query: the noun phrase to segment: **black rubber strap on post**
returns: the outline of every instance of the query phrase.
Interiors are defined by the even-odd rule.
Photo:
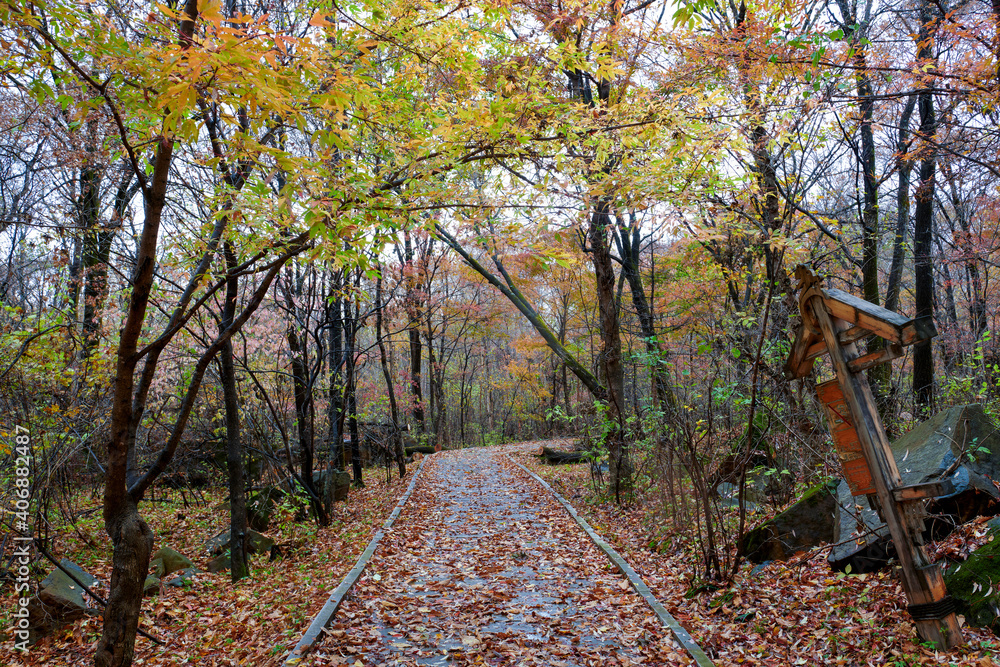
[[[939,620],[957,611],[957,606],[954,598],[949,595],[944,597],[940,600],[929,603],[907,605],[907,611],[915,621],[931,620]]]

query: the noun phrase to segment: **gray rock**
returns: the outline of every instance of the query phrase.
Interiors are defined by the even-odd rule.
[[[205,549],[210,555],[215,556],[220,554],[229,548],[230,538],[230,531],[226,530],[219,533],[205,542]]]
[[[314,483],[318,494],[322,497],[326,491],[327,480],[332,478],[334,483],[333,498],[335,502],[344,501],[347,499],[353,479],[349,472],[334,469],[320,471],[314,475]]]
[[[719,499],[719,504],[724,507],[737,507],[739,504],[739,485],[728,482],[720,482],[716,488],[716,493]],[[745,507],[749,510],[755,510],[760,507],[760,503],[764,500],[763,495],[755,487],[748,484],[745,494]]]
[[[928,525],[926,537],[937,539],[945,535],[956,526],[977,516],[995,514],[1000,510],[1000,493],[991,480],[1000,479],[1000,436],[996,427],[977,404],[949,408],[917,426],[891,445],[904,486],[945,479],[953,488],[948,494],[929,501],[927,507],[928,514],[935,517]],[[849,565],[852,572],[857,573],[873,571],[883,566],[895,552],[886,528],[871,508],[866,498],[852,498],[842,485],[839,493],[842,510],[835,542],[846,542],[832,549],[828,559],[833,569],[845,571]],[[854,512],[855,505],[860,506],[860,511]]]
[[[338,502],[347,500],[352,482],[352,478],[350,474],[344,471],[337,471],[335,475],[334,500]]]
[[[159,594],[161,585],[161,580],[159,577],[152,575],[148,575],[144,581],[143,590],[143,596],[150,596]]]
[[[155,552],[151,559],[150,565],[153,569],[156,577],[160,578],[177,571],[187,568],[194,567],[194,563],[189,559],[178,552],[168,547],[164,547]]]
[[[748,532],[744,537],[741,549],[744,555],[753,562],[759,563],[768,560],[784,560],[799,551],[807,550],[833,539],[835,534],[836,498],[836,481],[818,485],[806,492],[798,501],[782,512]]]
[[[967,458],[962,464],[977,475],[1000,479],[1000,436],[996,427],[978,404],[960,405],[940,412],[931,419],[920,424],[893,443],[892,447],[904,484],[918,483],[937,476],[949,468],[961,455]],[[961,493],[964,487],[956,486],[955,493]],[[994,488],[994,497],[1000,497]]]
[[[247,553],[252,554],[267,552],[275,545],[274,540],[254,530],[250,529],[247,533],[246,538],[246,547]],[[228,551],[230,543],[230,531],[226,530],[218,534],[207,541],[205,545],[206,549],[212,556],[216,556]]]
[[[178,571],[178,576],[175,577],[165,582],[165,585],[173,587],[183,587],[190,583],[194,583],[195,577],[200,571],[196,568],[191,567]]]
[[[267,530],[271,522],[275,508],[290,495],[302,497],[308,495],[295,478],[287,478],[283,482],[263,489],[247,497],[247,514],[248,524],[251,529],[262,532]],[[334,485],[333,494],[334,501],[346,500],[353,480],[350,473],[332,469],[314,472],[313,479],[314,488],[321,499],[325,494],[327,479],[332,477]],[[295,520],[305,519],[308,514],[303,504],[299,501],[299,511]]]
[[[40,585],[42,589],[52,586],[60,586],[67,583],[74,586],[74,590],[81,590],[66,573],[57,568],[43,579]],[[97,579],[85,571],[78,565],[67,559],[63,559],[59,562],[61,566],[72,573],[81,583],[89,587],[96,583]]]
[[[846,481],[840,480],[837,490],[838,498],[838,519],[833,540],[834,544],[828,557],[831,568],[837,571],[860,574],[880,569],[888,559],[891,542],[888,536],[888,530],[878,515],[871,507],[866,496],[853,497]]]
[[[267,530],[275,508],[288,495],[289,491],[281,485],[275,485],[264,489],[259,492],[250,495],[247,499],[247,519],[250,528],[260,531]]]
[[[995,514],[1000,508],[1000,493],[991,480],[1000,480],[1000,433],[978,403],[950,408],[936,415],[893,443],[892,448],[904,485],[920,483],[940,479],[944,473],[951,471],[947,478],[953,486],[952,493],[932,500],[928,508],[930,514],[947,515],[948,519],[933,526],[938,537],[955,525],[963,523],[977,516]]]
[[[32,644],[38,639],[51,633],[66,624],[95,612],[87,607],[83,596],[84,592],[80,585],[75,582],[64,572],[57,568],[47,575],[40,584],[38,594],[30,600],[28,607],[29,621],[29,640]],[[96,582],[95,578],[67,559],[63,559],[59,564],[73,573],[76,578],[89,587]]]
[[[210,573],[217,573],[231,568],[231,559],[229,554],[225,553],[209,561],[207,568]]]

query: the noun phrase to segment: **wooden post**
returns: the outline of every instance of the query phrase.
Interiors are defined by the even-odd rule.
[[[948,596],[939,567],[931,562],[922,546],[923,520],[921,499],[927,494],[903,492],[902,481],[865,375],[854,362],[862,357],[855,341],[862,337],[855,330],[860,326],[898,344],[909,344],[912,340],[904,327],[882,332],[880,323],[867,316],[879,309],[901,320],[899,316],[877,307],[866,307],[867,314],[862,318],[854,317],[849,321],[831,315],[831,311],[851,317],[849,313],[830,307],[830,301],[843,305],[842,293],[831,298],[809,271],[801,267],[800,303],[805,327],[822,335],[870,471],[882,517],[886,523],[896,549],[902,572],[902,585],[910,601],[909,609],[920,638],[946,650],[964,643],[952,601]],[[804,350],[793,348],[788,367],[792,375],[805,362],[811,367]],[[810,335],[799,335],[796,341],[803,347],[811,345]],[[881,321],[896,324],[896,320],[887,316]]]

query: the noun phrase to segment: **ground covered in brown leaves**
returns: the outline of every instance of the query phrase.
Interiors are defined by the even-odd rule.
[[[141,627],[166,643],[161,647],[139,636],[135,665],[266,666],[280,664],[333,590],[340,582],[404,492],[410,477],[386,484],[383,470],[369,472],[364,489],[352,489],[348,501],[335,504],[333,525],[320,529],[311,521],[295,522],[291,510],[279,512],[267,534],[276,540],[284,557],[269,563],[266,554],[252,557],[252,576],[233,586],[228,571],[216,574],[200,573],[191,589],[164,586],[158,596],[144,598]],[[207,494],[204,503],[186,506],[177,492],[170,493],[168,502],[146,502],[140,507],[156,536],[154,550],[167,545],[190,557],[198,568],[206,568],[205,541],[228,527],[228,512],[217,507],[224,497]],[[5,639],[0,646],[0,665],[78,666],[91,663],[102,620],[95,616],[76,623],[34,645],[26,656],[12,651],[12,642]],[[106,599],[111,561],[110,541],[100,525],[100,498],[86,498],[85,505],[91,511],[78,523],[80,535],[67,530],[56,533],[51,550],[57,558],[70,558],[100,580],[94,590]],[[11,587],[5,584],[1,600],[4,633],[9,640],[10,614],[15,607]],[[52,569],[45,561],[45,571]]]
[[[558,667],[593,665],[674,665],[689,662],[641,600],[550,495],[508,460],[520,461],[549,481],[640,573],[653,592],[719,665],[954,665],[983,667],[996,664],[1000,640],[989,632],[966,628],[967,645],[949,653],[936,653],[919,644],[907,616],[901,588],[888,572],[851,576],[830,572],[823,548],[755,570],[745,563],[730,585],[689,596],[694,550],[690,532],[665,532],[661,501],[649,491],[623,509],[594,488],[588,466],[546,466],[531,455],[542,443],[526,443],[499,448],[447,453],[430,458],[410,501],[323,638],[303,665],[542,665]],[[252,577],[232,586],[227,573],[199,575],[193,588],[164,587],[159,596],[145,599],[141,626],[166,642],[161,648],[139,637],[135,665],[279,665],[390,512],[409,480],[387,483],[373,472],[367,486],[337,506],[334,526],[318,529],[310,522],[294,522],[290,509],[276,519],[270,532],[285,554],[274,562],[255,556]],[[142,509],[157,536],[154,548],[170,545],[205,568],[204,542],[227,526],[228,515],[211,495],[198,506],[185,505],[177,494],[167,502],[147,502]],[[78,529],[52,532],[52,552],[75,561],[99,579],[96,591],[106,596],[111,547],[100,525],[99,499],[86,498]],[[97,616],[73,624],[36,645],[27,656],[12,654],[9,640],[0,646],[0,665],[90,665],[101,622]],[[933,555],[965,556],[986,533],[981,525],[967,525],[931,549]],[[9,629],[14,603],[11,586],[3,587],[1,623]],[[546,445],[569,448],[570,441],[552,441]]]
[[[389,536],[380,544],[366,571],[339,611],[325,637],[301,664],[317,665],[531,665],[561,667],[620,665],[680,665],[690,663],[643,601],[545,489],[493,449],[445,452],[429,459],[416,488]]]
[[[525,443],[506,447],[505,452],[550,482],[635,568],[672,615],[681,622],[718,665],[893,665],[954,665],[984,667],[1000,663],[1000,639],[988,631],[965,628],[966,646],[947,653],[935,652],[920,645],[906,613],[906,599],[899,584],[888,571],[852,576],[832,572],[826,563],[826,549],[817,549],[785,563],[772,563],[751,574],[753,564],[744,564],[731,585],[685,598],[692,585],[690,577],[692,559],[696,558],[689,535],[663,535],[662,507],[652,492],[643,494],[623,509],[594,489],[588,465],[547,466],[533,456],[541,443]],[[984,532],[981,526],[968,525],[940,544],[932,545],[931,554],[965,554]],[[569,449],[571,441],[557,441],[544,444]]]

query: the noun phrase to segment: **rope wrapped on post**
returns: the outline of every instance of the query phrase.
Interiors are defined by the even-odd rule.
[[[914,620],[939,620],[945,618],[950,614],[958,611],[957,605],[955,600],[952,596],[948,595],[940,600],[928,603],[916,604],[908,605],[907,610]]]

